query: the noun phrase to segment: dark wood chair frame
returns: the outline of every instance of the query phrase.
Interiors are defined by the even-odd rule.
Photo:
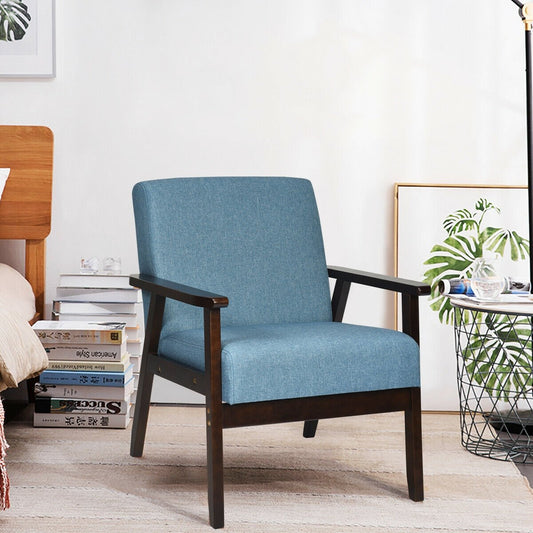
[[[420,387],[249,403],[230,405],[222,402],[221,379],[221,338],[220,309],[228,305],[229,298],[140,273],[130,277],[130,284],[150,293],[150,298],[138,393],[132,431],[130,454],[135,457],[142,457],[154,374],[205,395],[206,399],[207,463],[208,471],[208,498],[210,523],[213,528],[224,527],[223,460],[223,429],[247,426],[299,421],[304,421],[304,437],[313,437],[320,419],[378,413],[404,411],[406,454],[406,468],[409,498],[416,502],[424,499]],[[158,348],[166,297],[204,309],[205,373],[159,356]],[[342,321],[351,284],[355,283],[401,293],[402,330],[419,343],[419,309],[418,296],[430,294],[430,287],[423,283],[350,269],[328,267],[329,277],[336,280],[332,300],[333,321]]]

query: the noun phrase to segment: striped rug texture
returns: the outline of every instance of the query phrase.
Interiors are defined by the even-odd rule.
[[[302,439],[302,423],[225,430],[226,531],[247,533],[276,532],[282,533],[305,532],[329,533],[424,532],[455,533],[466,532],[531,533],[533,529],[533,492],[514,464],[476,457],[461,448],[457,415],[424,414],[423,418],[426,501],[419,503],[408,500],[405,476],[402,414],[388,414],[321,421],[315,439]],[[204,410],[196,407],[153,406],[143,458],[129,457],[130,430],[32,428],[29,421],[12,422],[5,426],[9,447],[6,462],[11,482],[11,508],[0,513],[0,532],[108,533],[188,533],[213,531],[208,525],[206,486]]]

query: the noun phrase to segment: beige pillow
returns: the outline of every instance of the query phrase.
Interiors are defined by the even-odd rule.
[[[20,273],[8,265],[0,263],[0,303],[17,313],[23,320],[30,321],[34,316],[36,311],[35,306],[35,299],[31,285]]]
[[[29,323],[4,305],[0,303],[0,391],[12,387],[16,387],[22,381],[39,375],[48,365],[48,357],[41,343]]]

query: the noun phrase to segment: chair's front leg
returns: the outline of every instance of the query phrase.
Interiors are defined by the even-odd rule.
[[[133,457],[138,457],[142,456],[144,445],[150,402],[151,393],[154,374],[152,370],[151,359],[157,357],[159,340],[162,325],[162,321],[166,299],[163,296],[152,294],[150,298],[150,302],[146,325],[146,336],[141,363],[138,391],[136,400],[134,417],[131,436],[130,453]]]
[[[424,501],[423,470],[422,441],[421,411],[420,388],[412,388],[410,406],[405,412],[405,431],[406,465],[409,498],[414,501]]]
[[[221,387],[221,366],[220,309],[204,309],[204,330],[206,373],[208,385],[206,400],[207,463],[208,467],[208,496],[210,523],[213,528],[222,528],[224,524],[223,442],[222,394]]]

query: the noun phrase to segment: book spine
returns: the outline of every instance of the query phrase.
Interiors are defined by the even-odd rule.
[[[127,327],[135,327],[138,323],[137,315],[133,314],[94,314],[74,313],[52,312],[52,319],[60,321],[73,321],[96,322],[108,322],[110,321],[123,323]]]
[[[81,371],[92,372],[96,371],[105,372],[125,372],[129,364],[128,360],[120,362],[101,362],[93,361],[95,362],[60,360],[49,360],[47,370],[58,370],[63,371],[67,370],[74,371]]]
[[[120,361],[126,352],[126,342],[121,345],[65,345],[61,344],[55,345],[43,345],[48,355],[49,359],[55,360],[82,361]]]
[[[125,414],[74,414],[52,413],[34,413],[34,427],[66,427],[89,428],[125,428],[128,426],[130,419],[129,413]]]
[[[87,399],[124,400],[129,400],[134,389],[134,381],[132,377],[124,386],[117,387],[91,386],[86,385],[78,386],[51,384],[45,384],[37,382],[34,387],[36,397],[73,398]]]
[[[128,338],[127,345],[127,352],[131,355],[142,355],[143,347],[143,340],[141,339],[135,339],[131,341]]]
[[[119,288],[133,288],[129,283],[129,276],[123,275],[116,275],[80,274],[60,274],[59,281],[59,287],[70,288],[108,288],[112,289]]]
[[[43,345],[50,344],[71,344],[75,343],[96,344],[122,344],[125,339],[125,332],[122,330],[76,330],[44,329],[35,329],[37,336]]]
[[[61,370],[44,370],[40,375],[39,379],[40,383],[48,384],[81,385],[107,386],[108,387],[124,385],[129,375],[123,372],[81,372]]]
[[[76,302],[60,300],[54,300],[52,308],[53,312],[57,313],[76,314],[106,314],[111,315],[116,313],[121,314],[138,314],[138,308],[139,304],[135,303],[120,303]]]
[[[129,409],[129,402],[124,400],[113,400],[81,399],[56,398],[48,397],[37,397],[35,400],[35,412],[40,413],[70,413],[93,414],[126,414]]]
[[[83,301],[106,303],[137,303],[141,302],[141,293],[140,289],[101,289],[69,288],[64,288],[58,287],[56,291],[56,298],[60,300],[76,302]]]
[[[135,373],[139,373],[140,371],[141,360],[141,356],[130,356],[130,361],[133,366],[133,372]]]
[[[138,325],[132,327],[126,326],[126,328],[127,342],[131,342],[140,341],[141,339],[141,327]]]

